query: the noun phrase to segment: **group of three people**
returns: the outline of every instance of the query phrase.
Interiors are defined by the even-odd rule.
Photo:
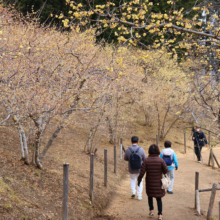
[[[149,213],[150,217],[154,215],[153,198],[156,198],[157,202],[158,210],[158,219],[162,220],[162,202],[161,198],[165,195],[165,191],[162,187],[161,179],[163,174],[167,174],[171,181],[171,184],[167,190],[167,193],[173,194],[174,174],[174,170],[178,168],[178,162],[177,157],[173,149],[171,149],[172,145],[171,141],[165,141],[164,144],[165,149],[160,152],[159,147],[155,144],[150,145],[147,158],[144,149],[138,146],[139,139],[136,135],[131,138],[132,146],[125,151],[124,160],[128,161],[128,165],[130,176],[131,189],[132,193],[131,198],[135,198],[136,192],[136,182],[138,186],[137,189],[137,199],[142,200],[143,183],[142,179],[146,172],[146,180],[145,178],[146,186],[146,193],[148,197]],[[192,138],[194,142],[194,151],[197,157],[199,164],[201,161],[201,151],[203,146],[207,144],[207,140],[204,133],[201,130],[199,126],[197,126],[193,134]],[[131,156],[134,152],[138,152],[141,158],[142,163],[140,169],[132,169],[131,162]]]
[[[163,174],[167,174],[171,180],[171,184],[167,191],[169,194],[173,194],[174,172],[174,168],[178,169],[178,163],[177,158],[175,152],[171,148],[172,143],[166,140],[164,144],[165,148],[160,152],[159,148],[156,144],[152,144],[149,148],[148,152],[148,156],[147,158],[144,149],[138,146],[139,139],[136,135],[131,138],[132,146],[125,151],[124,160],[129,161],[128,165],[129,169],[130,177],[131,189],[132,193],[131,198],[135,198],[136,192],[136,182],[138,186],[137,189],[137,199],[142,201],[143,181],[143,177],[146,172],[146,180],[145,178],[146,186],[146,193],[148,197],[148,202],[150,211],[148,215],[153,216],[154,214],[153,198],[156,198],[157,202],[158,210],[158,219],[162,220],[162,202],[161,198],[165,195],[165,191],[162,187],[161,179]],[[140,169],[132,169],[131,162],[131,156],[133,152],[138,152],[143,162]],[[172,163],[168,163],[168,160],[165,159],[165,157],[170,158],[171,162]],[[170,165],[165,164],[167,163]]]

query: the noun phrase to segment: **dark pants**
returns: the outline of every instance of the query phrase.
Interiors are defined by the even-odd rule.
[[[201,161],[201,156],[202,146],[197,147],[199,146],[194,146],[194,151],[197,157],[198,161]]]
[[[157,202],[158,210],[158,215],[162,215],[162,199],[160,198],[156,198]],[[153,210],[154,210],[153,203],[153,197],[148,197],[148,202],[150,210],[150,211]]]

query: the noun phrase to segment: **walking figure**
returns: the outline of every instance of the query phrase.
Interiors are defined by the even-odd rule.
[[[174,175],[174,169],[178,170],[178,162],[176,154],[171,148],[172,148],[172,143],[169,141],[165,141],[164,146],[166,148],[162,150],[160,154],[160,156],[165,162],[168,168],[168,170],[167,174],[171,181],[171,184],[166,193],[173,194]]]
[[[197,157],[198,163],[201,163],[201,157],[202,157],[201,155],[202,147],[208,144],[207,141],[206,137],[203,131],[201,131],[200,126],[197,125],[195,130],[193,126],[193,135],[192,139],[194,142],[194,153],[195,153]]]
[[[149,153],[149,156],[145,159],[141,167],[141,169],[140,173],[138,177],[138,186],[142,181],[142,179],[146,172],[145,183],[146,181],[146,193],[148,197],[148,202],[150,213],[149,211],[149,216],[153,216],[154,215],[154,211],[153,198],[156,198],[158,211],[158,220],[162,220],[162,197],[165,196],[165,191],[162,187],[162,181],[161,183],[162,174],[166,174],[168,171],[167,165],[163,159],[159,157],[160,153],[160,151],[157,145],[153,144],[149,147],[148,155]]]
[[[134,136],[131,138],[132,146],[127,149],[126,149],[124,157],[125,162],[126,161],[128,161],[128,167],[130,175],[131,192],[132,192],[131,198],[133,199],[135,198],[136,190],[137,177],[139,176],[140,170],[142,163],[146,157],[146,155],[144,149],[138,146],[138,144],[139,138],[136,136]],[[137,198],[138,200],[142,200],[143,182],[142,180],[139,185],[138,187],[137,185]]]

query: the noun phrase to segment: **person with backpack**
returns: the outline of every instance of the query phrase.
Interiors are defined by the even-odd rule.
[[[143,161],[146,157],[146,155],[144,149],[139,146],[138,145],[139,138],[137,136],[133,136],[131,139],[132,146],[125,150],[124,159],[126,161],[128,161],[128,168],[130,175],[131,192],[132,192],[131,198],[134,199],[136,194],[136,188],[137,178],[140,172],[140,169]],[[137,198],[138,200],[142,200],[143,183],[142,181],[138,187],[137,185]]]
[[[164,144],[165,149],[162,150],[160,154],[160,156],[165,162],[168,168],[167,176],[169,177],[171,181],[171,185],[170,186],[167,190],[167,193],[172,194],[173,194],[174,175],[174,169],[178,170],[178,162],[177,157],[174,151],[174,150],[171,149],[172,145],[173,144],[169,141],[165,141]]]
[[[205,135],[203,131],[201,131],[200,126],[196,125],[196,131],[193,126],[193,135],[192,139],[194,142],[194,151],[197,157],[198,161],[198,163],[201,163],[201,155],[202,147],[206,145],[206,147],[208,143]]]
[[[162,184],[161,180],[162,178],[162,174],[166,174],[168,170],[167,166],[162,158],[159,157],[160,153],[159,147],[155,144],[152,144],[149,148],[149,152],[148,150],[149,156],[143,161],[140,173],[138,177],[138,185],[141,183],[142,179],[146,172],[145,183],[146,181],[146,193],[148,197],[148,202],[150,213],[149,211],[149,216],[153,216],[154,214],[153,198],[156,198],[157,202],[158,212],[158,220],[162,220],[162,198],[165,194],[165,190],[163,189],[162,188]]]

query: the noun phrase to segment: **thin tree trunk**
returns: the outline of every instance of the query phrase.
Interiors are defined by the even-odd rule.
[[[109,121],[109,134],[110,138],[109,142],[112,144],[114,144],[114,130],[112,124],[114,123],[112,121],[114,120],[112,119],[110,120]]]
[[[165,134],[164,137],[165,138],[167,134],[168,134],[170,130],[178,120],[179,118],[179,117],[175,119]]]
[[[218,126],[220,129],[220,110],[219,108],[218,119]]]
[[[164,117],[163,125],[162,125],[160,137],[163,139],[166,138],[164,136],[165,124],[168,113],[170,109],[169,105],[168,108]]]
[[[40,144],[40,140],[41,132],[38,130],[36,133],[35,148],[35,160],[36,166],[40,169],[42,169],[42,167],[39,157],[40,156],[39,152]]]
[[[29,158],[28,149],[26,136],[24,131],[21,125],[19,125],[19,132],[21,147],[22,156],[22,160],[26,161],[25,162],[25,164],[29,165],[30,164],[29,162]]]
[[[57,137],[59,133],[63,128],[63,126],[58,127],[57,129],[53,134],[47,144],[44,148],[40,156],[40,161],[41,163],[44,159],[47,152],[52,145],[54,141]]]
[[[158,136],[160,133],[160,115],[158,107],[156,105],[156,107],[158,114]]]
[[[91,129],[90,130],[88,142],[87,152],[90,152],[91,154],[91,139],[93,128]]]
[[[23,144],[22,135],[20,129],[21,128],[18,129],[19,131],[20,142],[21,148],[21,160],[25,160],[24,149]]]
[[[34,166],[36,166],[35,157],[35,144],[34,146],[33,154],[32,158],[32,162]]]
[[[22,136],[24,147],[25,159],[25,163],[29,165],[30,164],[29,161],[29,156],[27,142],[26,136],[24,131],[22,128]]]

